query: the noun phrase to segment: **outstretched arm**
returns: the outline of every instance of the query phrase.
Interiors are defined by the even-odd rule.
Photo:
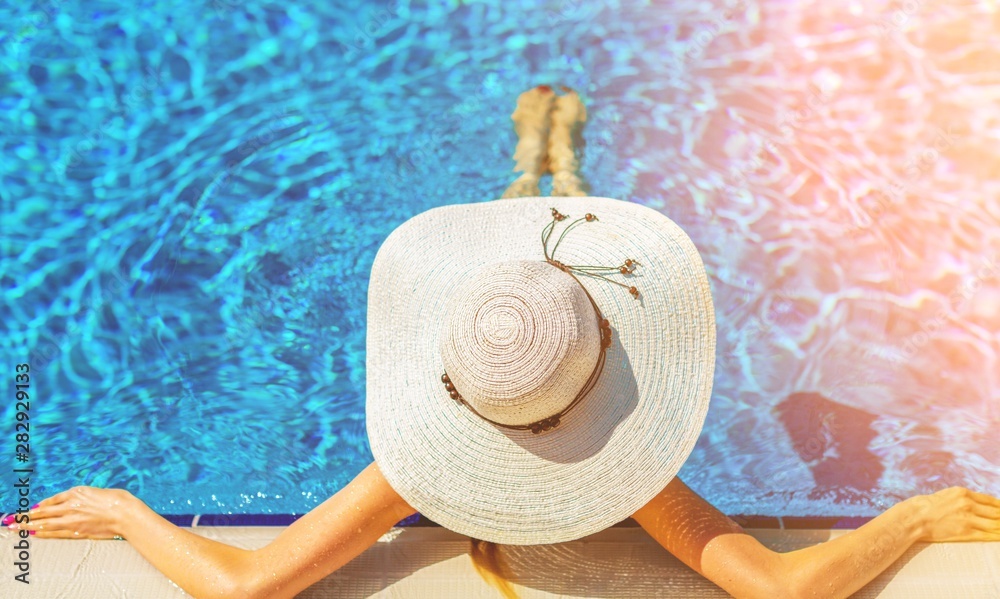
[[[288,527],[270,544],[254,553],[251,562],[255,573],[252,596],[280,599],[291,598],[303,590],[346,564],[374,543],[395,524],[416,512],[391,488],[376,464],[372,463],[339,492]]]
[[[915,542],[968,541],[1000,541],[1000,499],[955,486],[929,495],[916,496],[898,503],[858,529],[821,544],[785,553],[771,551],[686,486],[679,478],[675,478],[659,495],[634,514],[634,518],[662,545],[686,564],[736,597],[760,597],[769,599],[807,597],[847,597],[866,584],[896,560]]]
[[[283,531],[274,541],[259,550],[245,550],[205,538],[170,523],[125,490],[77,487],[43,500],[30,514],[30,523],[21,523],[19,528],[37,531],[38,538],[109,538],[116,534],[124,536],[138,552],[177,585],[197,598],[289,598],[336,570],[364,551],[396,523],[415,512],[389,485],[373,462],[345,487]]]

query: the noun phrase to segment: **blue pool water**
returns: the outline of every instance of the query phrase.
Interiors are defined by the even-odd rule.
[[[992,2],[752,2],[530,1],[510,2],[294,2],[156,0],[129,4],[98,2],[2,3],[0,43],[2,364],[12,382],[16,363],[32,364],[31,449],[33,501],[77,484],[125,487],[162,513],[303,513],[335,493],[371,461],[364,420],[366,280],[376,249],[394,227],[428,207],[496,199],[513,177],[511,111],[520,92],[542,82],[579,89],[589,109],[582,169],[595,194],[651,205],[679,223],[694,238],[709,271],[718,316],[719,352],[713,400],[704,431],[680,477],[726,513],[778,515],[870,515],[904,497],[957,484],[1000,495],[1000,198],[997,97],[999,8]],[[2,403],[4,463],[15,464],[13,384]],[[14,505],[13,475],[0,484],[0,512]]]

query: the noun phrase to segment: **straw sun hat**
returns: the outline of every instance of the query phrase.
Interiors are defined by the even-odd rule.
[[[715,321],[708,279],[694,244],[674,222],[648,207],[608,198],[533,197],[434,208],[411,218],[391,233],[378,252],[371,271],[368,304],[366,418],[372,453],[387,481],[415,510],[454,532],[497,543],[530,545],[575,540],[625,519],[653,498],[674,478],[696,443],[708,409],[714,371]]]

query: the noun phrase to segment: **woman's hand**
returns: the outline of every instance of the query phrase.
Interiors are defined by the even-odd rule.
[[[923,533],[917,542],[1000,541],[1000,498],[970,490],[963,487],[950,487],[931,494],[918,496],[905,500],[918,506],[923,525]]]
[[[134,498],[128,491],[121,489],[108,489],[85,486],[77,486],[41,501],[36,508],[28,511],[30,521],[9,526],[12,530],[25,529],[35,532],[35,538],[87,539],[110,539],[122,534],[125,508]]]

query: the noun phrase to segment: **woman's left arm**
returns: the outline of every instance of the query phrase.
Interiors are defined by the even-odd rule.
[[[344,488],[284,530],[268,546],[255,550],[246,550],[208,539],[172,524],[125,490],[76,487],[43,500],[36,509],[29,511],[30,522],[18,525],[22,529],[35,530],[38,538],[98,539],[121,535],[148,561],[176,584],[196,598],[290,598],[351,560],[376,541],[395,524],[415,512],[389,485],[373,462]]]

